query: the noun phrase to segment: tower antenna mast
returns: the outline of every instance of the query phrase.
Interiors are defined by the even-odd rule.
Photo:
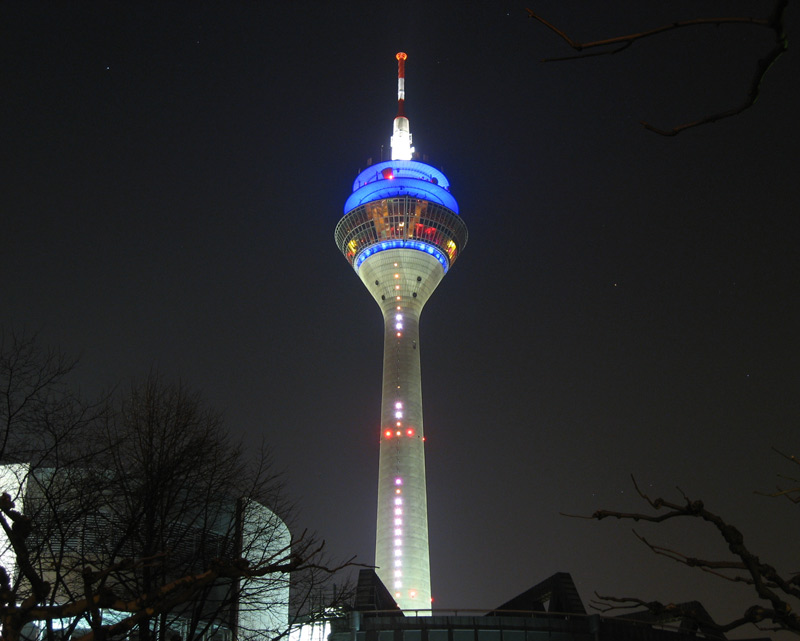
[[[404,109],[405,95],[405,62],[408,56],[403,52],[399,52],[395,55],[398,62],[398,111],[393,124],[393,134],[391,138],[392,160],[409,160],[413,157],[414,151],[408,118],[405,115]]]

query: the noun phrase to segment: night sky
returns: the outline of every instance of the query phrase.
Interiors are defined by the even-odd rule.
[[[758,58],[773,47],[771,31],[749,27],[707,27],[665,34],[614,56],[544,64],[540,59],[572,52],[516,2],[296,2],[281,3],[7,2],[0,7],[0,159],[0,320],[6,328],[39,330],[43,340],[81,358],[73,380],[89,395],[142,376],[152,367],[201,391],[249,445],[267,441],[299,510],[296,527],[317,530],[334,557],[373,560],[383,322],[378,308],[334,244],[333,232],[356,174],[387,147],[396,106],[396,51],[407,51],[406,107],[416,148],[447,174],[470,233],[468,246],[424,310],[421,337],[433,592],[436,608],[494,607],[557,571],[571,572],[584,599],[600,593],[675,601],[701,598],[715,615],[729,614],[739,589],[652,555],[630,533],[631,524],[575,520],[558,514],[646,507],[632,494],[631,473],[649,491],[679,500],[675,485],[738,524],[762,560],[798,572],[798,508],[752,493],[774,487],[777,473],[795,471],[770,448],[798,454],[800,359],[799,151],[800,12],[793,2],[786,13],[790,50],[768,73],[757,106],[737,117],[666,139],[641,129],[640,119],[667,128],[743,101]],[[723,14],[769,15],[771,1],[570,3],[541,0],[533,6],[577,39],[609,37],[685,18]],[[694,555],[726,556],[707,525],[641,529],[655,541]]]

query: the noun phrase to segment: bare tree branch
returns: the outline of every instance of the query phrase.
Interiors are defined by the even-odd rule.
[[[598,510],[588,517],[597,520],[608,518],[656,523],[682,518],[700,519],[713,525],[734,558],[717,560],[693,557],[666,547],[653,544],[634,530],[635,536],[653,552],[667,557],[686,566],[698,568],[727,580],[752,586],[758,598],[767,601],[771,607],[755,605],[747,609],[740,618],[721,625],[714,624],[718,630],[724,632],[740,626],[745,623],[759,623],[766,620],[771,621],[781,629],[800,634],[800,617],[790,600],[800,599],[800,579],[796,576],[783,576],[772,566],[763,562],[746,546],[742,532],[715,513],[707,509],[702,501],[691,499],[681,491],[683,502],[679,503],[659,497],[651,497],[637,485],[635,478],[631,477],[637,493],[657,514],[624,512],[611,510]],[[645,602],[632,597],[623,599],[600,597],[615,608],[623,604],[627,607],[644,606],[651,612],[663,614],[669,608],[679,612],[680,607],[673,604],[666,606],[657,602]],[[725,570],[734,571],[730,575]]]
[[[561,61],[599,55],[612,55],[627,49],[636,41],[682,28],[706,25],[740,24],[759,27],[766,27],[775,33],[775,45],[765,56],[758,61],[745,99],[739,104],[729,109],[705,116],[693,121],[676,125],[669,129],[663,129],[641,120],[642,127],[664,136],[674,136],[687,129],[711,123],[740,114],[754,105],[759,97],[761,84],[766,74],[775,62],[788,48],[788,40],[785,32],[784,15],[789,0],[776,0],[773,10],[769,18],[758,18],[738,16],[710,18],[699,18],[675,22],[645,31],[609,38],[587,42],[581,42],[574,40],[561,30],[531,9],[527,9],[529,16],[547,27],[565,41],[571,47],[580,55],[545,59],[544,62]],[[584,52],[598,47],[600,51]]]
[[[778,477],[789,481],[795,485],[789,488],[777,487],[775,492],[769,493],[765,493],[756,491],[755,493],[765,496],[774,497],[783,496],[793,503],[797,504],[800,503],[800,481],[796,478],[787,476],[779,473]],[[773,451],[780,455],[780,456],[796,465],[800,465],[800,458],[793,455],[788,455],[773,447]]]
[[[613,45],[626,47],[638,40],[663,33],[669,31],[698,25],[747,24],[770,27],[768,20],[749,17],[732,17],[700,18],[682,21],[678,21],[646,31],[589,42],[579,42],[572,39],[563,31],[559,29],[532,10],[527,8],[530,17],[545,25],[569,44],[574,49],[579,52],[596,47],[608,47]],[[585,57],[585,55],[554,58],[544,58],[543,62],[559,61],[575,59]],[[613,49],[598,52],[590,55],[609,55],[617,53],[620,49]]]
[[[776,630],[785,629],[781,627],[762,628],[759,624],[774,617],[777,613],[757,605],[748,607],[743,615],[724,624],[719,624],[715,622],[698,602],[692,602],[676,604],[672,603],[664,604],[658,601],[647,601],[633,597],[617,597],[594,594],[598,598],[589,603],[592,607],[602,613],[639,608],[643,608],[656,618],[665,621],[669,620],[686,619],[698,622],[706,628],[719,633],[729,632],[747,624],[755,624],[759,629]]]

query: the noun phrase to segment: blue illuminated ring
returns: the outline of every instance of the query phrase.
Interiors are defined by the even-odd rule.
[[[431,244],[416,240],[410,240],[394,239],[392,240],[380,241],[362,250],[356,257],[353,264],[357,272],[363,262],[371,256],[382,251],[393,249],[411,249],[432,255],[442,266],[446,274],[449,267],[449,262],[445,254],[437,248]]]
[[[453,213],[458,214],[458,205],[456,200],[447,190],[436,184],[411,177],[404,177],[399,175],[391,179],[379,180],[363,185],[352,193],[347,199],[344,206],[345,215],[360,205],[378,200],[408,196],[440,204],[450,209]]]

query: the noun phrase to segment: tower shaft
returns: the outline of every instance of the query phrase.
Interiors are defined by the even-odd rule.
[[[401,305],[403,332],[401,338],[397,336],[395,317],[393,313],[385,315],[383,386],[381,417],[382,432],[380,445],[375,563],[378,575],[391,592],[402,609],[430,609],[431,595],[426,486],[419,345],[419,316]]]
[[[376,548],[377,573],[402,609],[429,609],[431,597],[421,378],[419,323],[422,308],[444,275],[441,264],[432,255],[411,249],[391,249],[374,255],[360,267],[359,275],[380,306],[384,317],[384,344]]]

